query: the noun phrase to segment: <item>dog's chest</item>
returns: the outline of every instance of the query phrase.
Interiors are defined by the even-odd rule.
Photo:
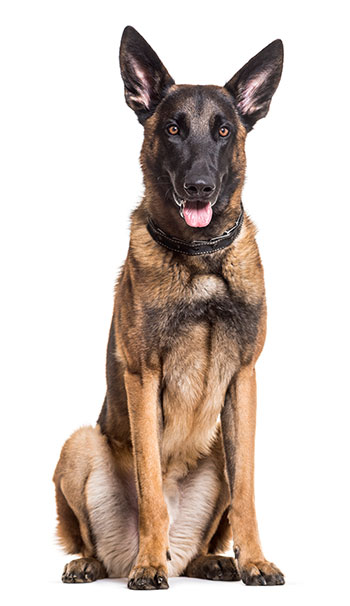
[[[228,385],[238,362],[236,353],[228,349],[228,341],[216,328],[203,321],[188,327],[188,333],[172,339],[172,346],[167,353],[163,365],[163,388],[162,392],[163,430],[162,450],[164,458],[180,458],[184,461],[196,460],[199,454],[203,454],[209,450],[215,431],[218,416],[222,407]]]
[[[209,450],[229,383],[240,365],[242,358],[253,343],[256,335],[257,311],[240,299],[232,295],[224,281],[218,276],[209,275],[198,278],[191,286],[179,302],[168,305],[158,322],[158,338],[163,361],[163,386],[162,395],[163,417],[163,431],[162,450],[164,459],[178,456],[184,459],[190,460]]]

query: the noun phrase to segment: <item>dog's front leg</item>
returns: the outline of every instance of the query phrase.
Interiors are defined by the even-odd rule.
[[[169,522],[167,508],[163,496],[159,441],[159,424],[158,420],[159,394],[159,377],[157,373],[152,371],[146,371],[141,374],[135,374],[125,371],[125,384],[127,395],[138,493],[139,515],[139,550],[136,563],[129,575],[128,587],[132,589],[161,589],[168,588],[166,557],[168,546],[168,530]]]
[[[284,583],[284,576],[277,567],[264,558],[260,543],[254,503],[254,456],[256,413],[256,387],[255,368],[251,366],[240,370],[236,379],[230,386],[227,393],[221,416],[221,420],[227,471],[231,494],[231,505],[229,517],[232,528],[236,555],[242,579],[245,584],[252,585],[275,585]]]

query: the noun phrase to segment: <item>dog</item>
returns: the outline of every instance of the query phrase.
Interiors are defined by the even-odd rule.
[[[276,39],[244,65],[224,86],[176,84],[154,51],[136,30],[129,26],[123,32],[120,50],[120,63],[126,102],[135,112],[145,131],[140,160],[144,176],[144,198],[132,214],[129,251],[116,285],[114,309],[107,350],[107,392],[96,426],[79,428],[64,445],[54,475],[58,520],[58,538],[68,553],[82,555],[65,566],[62,578],[64,583],[89,582],[106,577],[127,577],[130,590],[168,589],[168,577],[180,575],[214,580],[241,581],[248,585],[282,585],[285,579],[281,571],[264,557],[259,539],[254,500],[254,446],[256,411],[255,364],[263,348],[266,329],[266,309],[263,270],[255,238],[255,227],[242,206],[242,191],[245,175],[245,138],[256,122],[266,115],[282,74],[283,44]],[[234,557],[223,556],[234,540]]]

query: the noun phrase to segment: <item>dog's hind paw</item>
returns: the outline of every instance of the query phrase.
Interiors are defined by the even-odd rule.
[[[239,581],[241,578],[237,565],[236,560],[230,557],[226,557],[218,555],[207,555],[203,556],[200,556],[194,559],[188,566],[186,570],[183,574],[185,576],[211,580],[226,581]]]
[[[82,558],[74,560],[65,565],[62,577],[62,582],[67,583],[85,583],[92,582],[99,579],[106,578],[107,573],[102,563],[92,557]]]

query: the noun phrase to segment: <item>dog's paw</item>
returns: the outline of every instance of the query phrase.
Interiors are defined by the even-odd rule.
[[[241,577],[243,582],[247,585],[283,585],[285,582],[284,576],[280,570],[272,563],[265,560],[260,561],[248,562],[240,566]]]
[[[205,578],[210,580],[229,581],[239,581],[241,577],[234,559],[229,557],[209,555],[204,558],[202,568],[202,572],[203,576],[200,578]]]
[[[62,577],[62,582],[67,583],[85,583],[95,581],[95,580],[105,578],[107,574],[103,564],[94,558],[81,558],[72,561],[65,565]]]
[[[221,581],[239,581],[241,577],[238,569],[236,560],[230,557],[226,557],[218,555],[208,555],[204,556],[200,556],[194,559],[188,566],[184,574],[184,576]]]
[[[128,582],[128,588],[135,590],[143,590],[166,589],[169,587],[166,574],[163,568],[160,567],[156,568],[152,566],[143,567],[141,566],[137,566],[133,568],[130,574]]]

